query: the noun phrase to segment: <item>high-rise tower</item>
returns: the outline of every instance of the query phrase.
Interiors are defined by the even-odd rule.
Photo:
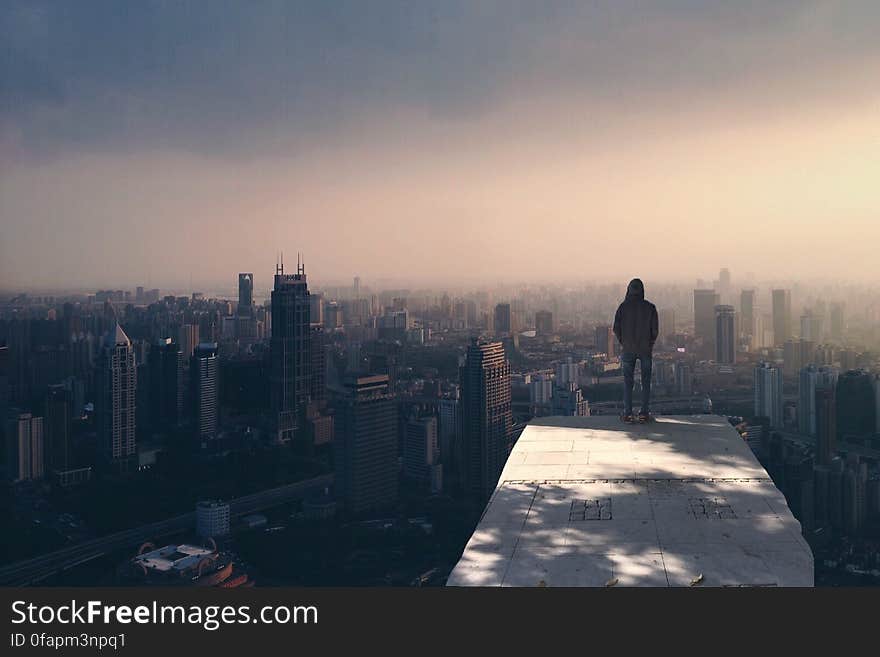
[[[217,343],[200,343],[195,349],[190,368],[192,383],[196,437],[203,439],[212,438],[216,436],[218,425],[218,400],[219,384],[218,380],[219,370]]]
[[[755,367],[754,374],[754,394],[755,408],[754,412],[756,416],[769,418],[772,428],[779,428],[783,427],[783,382],[781,370],[770,364],[762,362]]]
[[[253,314],[253,273],[239,273],[238,309],[236,314],[240,317],[251,317]]]
[[[719,305],[715,307],[716,320],[715,357],[716,362],[720,364],[734,364],[736,359],[735,311],[733,306],[727,305]]]
[[[353,514],[394,508],[398,495],[398,456],[397,439],[398,423],[397,408],[389,389],[389,377],[383,374],[351,375],[345,382],[345,394],[338,400],[335,439],[336,492],[345,510]]]
[[[276,443],[287,443],[297,437],[309,396],[311,364],[310,299],[304,265],[298,261],[296,274],[284,274],[283,258],[276,271],[271,299],[272,328],[270,344],[270,380],[273,427]]]
[[[96,386],[97,390],[96,411],[98,420],[99,442],[102,457],[118,470],[126,470],[130,469],[136,456],[136,421],[135,410],[136,388],[136,365],[134,351],[130,340],[118,324],[104,338],[97,376]]]
[[[494,489],[505,463],[511,445],[513,425],[511,402],[510,367],[501,342],[479,342],[474,339],[468,347],[465,364],[460,368],[461,398],[461,436],[459,454],[459,476],[463,490],[479,502],[484,502]]]
[[[774,342],[777,346],[782,345],[792,337],[791,298],[790,290],[784,289],[774,289],[772,292],[772,314],[773,320]]]
[[[165,433],[173,429],[180,421],[183,408],[184,388],[184,378],[183,355],[177,343],[173,342],[171,338],[163,338],[152,344],[148,355],[149,395],[150,412],[149,417],[151,433]]]

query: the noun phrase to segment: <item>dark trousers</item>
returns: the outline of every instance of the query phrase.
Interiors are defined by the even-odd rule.
[[[650,401],[652,366],[652,356],[625,352],[621,356],[620,361],[624,379],[624,415],[632,415],[632,397],[634,382],[635,362],[639,359],[640,365],[642,392],[642,403],[640,413],[649,414]]]

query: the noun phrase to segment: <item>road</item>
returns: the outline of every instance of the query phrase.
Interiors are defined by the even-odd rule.
[[[54,574],[120,549],[191,529],[195,527],[195,512],[190,512],[161,521],[82,542],[30,559],[9,564],[0,568],[0,586],[24,586],[36,583]],[[305,492],[330,486],[333,482],[333,474],[327,474],[234,499],[229,502],[231,517],[239,517],[298,498]]]

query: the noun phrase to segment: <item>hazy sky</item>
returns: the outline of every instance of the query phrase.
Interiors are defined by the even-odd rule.
[[[277,250],[305,252],[309,275],[324,280],[393,278],[402,281],[604,278],[709,278],[723,265],[760,276],[877,279],[880,227],[880,2],[714,0],[537,2],[438,1],[156,2],[4,0],[0,10],[0,287],[51,286],[234,284],[237,271],[255,271],[258,289],[268,285]]]

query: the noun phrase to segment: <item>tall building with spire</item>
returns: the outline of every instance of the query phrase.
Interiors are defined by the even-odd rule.
[[[253,314],[253,286],[254,284],[253,273],[239,273],[239,283],[238,302],[237,315],[240,317],[251,317]]]
[[[271,298],[270,380],[271,407],[275,442],[287,443],[298,437],[298,432],[303,426],[305,408],[309,398],[311,379],[311,358],[310,299],[304,265],[298,258],[296,274],[285,274],[282,255],[281,263],[277,266]]]
[[[97,373],[96,387],[97,391],[96,410],[98,424],[99,446],[102,458],[117,470],[128,470],[133,467],[136,456],[136,374],[137,370],[135,356],[131,341],[120,326],[117,324],[104,338]]]
[[[461,431],[459,451],[458,474],[463,491],[477,501],[484,503],[494,489],[507,458],[513,437],[513,422],[511,402],[510,367],[501,342],[478,342],[475,338],[468,347],[465,364],[460,368],[461,400]]]

